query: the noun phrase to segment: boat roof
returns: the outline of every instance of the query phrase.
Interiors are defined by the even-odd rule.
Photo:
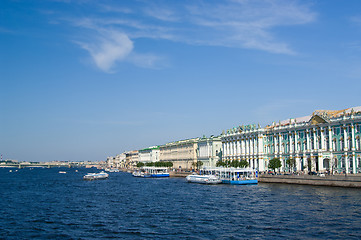
[[[142,169],[149,169],[162,170],[166,170],[169,168],[165,167],[142,167]]]
[[[255,170],[251,168],[232,168],[234,167],[228,168],[223,167],[209,168],[205,168],[207,167],[203,168],[203,170],[208,171],[215,171],[232,172],[254,172]]]

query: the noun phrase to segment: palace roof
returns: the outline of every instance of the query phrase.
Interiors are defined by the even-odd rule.
[[[295,123],[305,123],[309,122],[316,116],[317,116],[325,120],[327,120],[340,117],[344,115],[346,116],[352,114],[361,113],[361,106],[357,106],[359,107],[355,107],[339,110],[316,110],[310,115],[302,117],[295,118],[291,118],[286,120],[281,121],[278,123],[274,122],[272,125],[266,126],[266,129],[269,129],[280,126],[284,126]]]

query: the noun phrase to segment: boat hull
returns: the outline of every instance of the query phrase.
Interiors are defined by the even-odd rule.
[[[107,179],[109,175],[106,173],[90,173],[86,175],[82,178],[85,180],[98,180]]]
[[[226,184],[237,185],[251,185],[258,184],[258,180],[256,179],[252,179],[250,180],[222,180],[222,183]]]
[[[133,174],[134,177],[149,178],[163,178],[171,176],[169,174],[169,173],[167,174]]]

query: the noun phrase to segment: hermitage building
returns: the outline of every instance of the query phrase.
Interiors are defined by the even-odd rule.
[[[223,161],[231,160],[245,160],[249,162],[250,167],[259,171],[264,171],[268,170],[268,161],[274,158],[279,158],[282,164],[281,171],[304,172],[310,171],[340,173],[361,173],[361,152],[360,148],[361,126],[361,106],[337,111],[327,110],[317,110],[311,115],[298,118],[293,118],[278,122],[274,122],[270,125],[263,128],[257,125],[238,126],[223,132],[221,136],[222,143]],[[296,164],[290,168],[287,164],[288,159],[292,159]]]

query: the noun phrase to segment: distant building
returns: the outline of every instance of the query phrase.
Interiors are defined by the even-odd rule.
[[[198,142],[199,138],[194,138],[192,139],[182,140],[169,143],[165,144],[166,145],[159,146],[160,154],[160,158],[159,156],[160,161],[168,161],[173,162],[173,168],[186,169],[190,169],[195,168],[195,164],[197,163],[197,156]]]
[[[125,162],[125,168],[132,169],[134,169],[139,161],[139,157],[138,150],[133,150],[135,151],[130,151],[125,153],[126,157]]]
[[[198,144],[198,148],[197,161],[201,161],[203,163],[202,167],[216,167],[216,165],[217,161],[221,159],[220,156],[221,158],[222,141],[220,137],[216,137],[212,136],[209,138],[203,137],[199,139]]]
[[[317,110],[311,115],[303,117],[290,119],[269,125],[264,128],[255,125],[239,126],[223,132],[221,136],[222,142],[223,160],[247,160],[252,168],[262,171],[267,170],[268,163],[273,158],[279,158],[282,163],[281,171],[322,171],[353,173],[361,172],[361,107],[355,107],[342,110]],[[288,159],[294,160],[295,164],[290,165]]]
[[[159,157],[160,153],[159,146],[155,146],[147,148],[140,150],[139,151],[139,162],[146,163],[153,162],[157,162],[160,160]]]
[[[106,164],[107,167],[110,168],[123,168],[125,164],[125,161],[126,157],[125,153],[120,153],[122,154],[118,154],[114,157],[107,157]]]

